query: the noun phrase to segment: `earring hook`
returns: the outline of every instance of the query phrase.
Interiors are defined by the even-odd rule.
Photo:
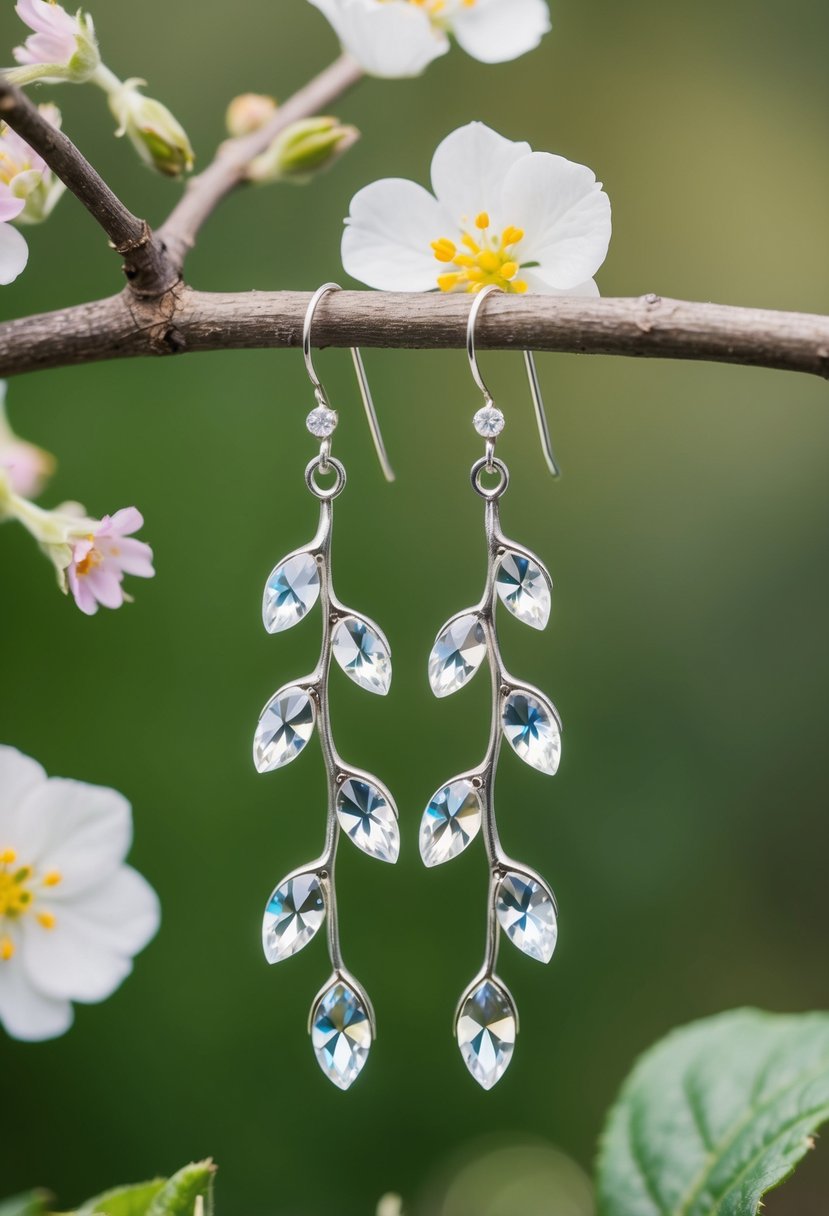
[[[366,416],[377,456],[386,480],[392,483],[395,479],[395,474],[390,464],[360,350],[356,347],[351,347],[351,355]],[[321,286],[313,295],[309,303],[303,323],[303,352],[307,373],[312,384],[319,403],[329,405],[327,394],[314,366],[311,351],[311,338],[313,321],[317,307],[325,295],[331,292],[341,290],[340,285],[330,282]]]
[[[524,349],[523,356],[543,454],[552,477],[560,477],[560,469],[556,461],[540,385],[532,351]],[[486,299],[494,292],[503,292],[503,289],[494,284],[490,284],[475,295],[469,314],[467,329],[467,353],[472,376],[488,405],[494,404],[492,396],[482,376],[477,359],[475,339],[475,332],[479,313]]]

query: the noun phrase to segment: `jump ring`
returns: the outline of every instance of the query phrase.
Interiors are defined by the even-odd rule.
[[[492,456],[491,463],[485,455],[474,463],[471,472],[471,481],[474,491],[487,501],[494,501],[501,497],[508,487],[509,483],[509,471],[507,465],[500,459]],[[500,477],[496,485],[489,487],[483,486],[482,475],[486,472],[496,471]]]
[[[327,470],[324,465],[322,456],[317,456],[308,463],[305,472],[305,478],[308,489],[321,501],[330,501],[337,497],[345,487],[347,478],[345,467],[338,459],[331,456],[327,457]],[[316,473],[334,470],[335,479],[330,487],[321,487],[317,482]]]

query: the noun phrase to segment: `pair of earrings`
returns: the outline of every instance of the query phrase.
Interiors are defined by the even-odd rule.
[[[312,541],[280,560],[267,581],[263,603],[264,627],[273,634],[295,626],[319,600],[323,616],[320,658],[313,672],[279,689],[263,708],[254,737],[254,761],[259,773],[283,767],[300,754],[317,729],[327,776],[328,808],[325,841],[320,857],[297,868],[279,883],[267,903],[263,924],[263,947],[268,962],[276,963],[300,951],[326,922],[331,976],[313,1001],[308,1025],[316,1057],[327,1078],[347,1090],[363,1068],[376,1033],[376,1018],[367,992],[344,965],[338,930],[335,861],[341,832],[371,857],[394,863],[400,851],[398,811],[391,793],[378,778],[342,760],[334,743],[328,698],[332,660],[358,685],[376,694],[387,694],[391,678],[391,648],[376,623],[343,604],[334,593],[331,564],[333,504],[346,485],[345,466],[331,454],[331,438],[338,422],[311,359],[311,329],[319,300],[339,287],[329,282],[313,295],[304,322],[303,351],[317,405],[306,418],[309,432],[321,441],[319,453],[304,470],[307,487],[320,503],[320,523]],[[539,874],[509,857],[502,848],[496,824],[494,791],[502,739],[530,766],[552,776],[559,768],[562,723],[554,706],[540,690],[510,675],[501,658],[495,619],[498,600],[520,620],[539,630],[547,626],[553,583],[538,557],[503,535],[498,505],[510,482],[507,466],[495,454],[495,444],[505,422],[479,372],[475,347],[476,322],[492,286],[475,296],[468,320],[467,349],[472,375],[486,402],[473,418],[476,431],[486,440],[485,454],[471,467],[472,487],[484,501],[488,573],[479,603],[452,616],[437,635],[427,666],[434,695],[442,698],[465,686],[485,660],[489,664],[492,707],[490,734],[483,761],[442,785],[427,804],[420,828],[420,853],[429,868],[459,855],[481,831],[489,867],[486,950],[482,968],[462,994],[455,1014],[455,1033],[466,1067],[486,1090],[500,1080],[512,1057],[519,1022],[514,999],[495,971],[502,930],[519,950],[543,963],[550,960],[557,940],[557,906],[551,889]],[[351,354],[377,454],[387,480],[393,479],[359,349]],[[558,475],[532,355],[524,355],[543,450],[551,473]]]

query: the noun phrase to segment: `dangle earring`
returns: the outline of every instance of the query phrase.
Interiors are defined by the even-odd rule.
[[[435,696],[444,697],[466,685],[487,658],[490,671],[492,714],[489,740],[483,762],[437,789],[424,814],[420,830],[420,849],[423,862],[431,868],[459,855],[482,829],[489,870],[486,950],[483,966],[461,996],[455,1015],[455,1033],[463,1059],[472,1076],[487,1090],[496,1084],[511,1061],[519,1017],[513,998],[496,971],[501,930],[520,951],[541,962],[549,962],[557,940],[557,905],[551,889],[537,872],[511,859],[501,847],[495,816],[495,780],[502,739],[529,765],[551,776],[558,770],[561,746],[561,722],[555,707],[541,691],[509,674],[502,660],[494,615],[498,599],[516,618],[541,631],[550,615],[552,584],[549,574],[535,554],[504,536],[499,521],[499,501],[510,483],[507,465],[495,455],[495,443],[505,421],[481,377],[475,353],[475,329],[479,312],[489,294],[500,289],[491,285],[476,295],[469,314],[466,348],[473,377],[486,402],[474,417],[474,428],[486,441],[486,454],[472,465],[472,487],[485,503],[485,530],[488,559],[485,589],[480,603],[453,616],[440,631],[429,658],[429,680]],[[542,445],[551,474],[558,476],[532,354],[523,352]],[[494,484],[484,484],[487,475],[496,477]]]
[[[311,355],[311,329],[319,301],[339,286],[329,282],[313,295],[305,318],[303,336],[304,358],[317,403],[307,418],[307,429],[321,441],[319,453],[304,470],[307,487],[320,503],[319,527],[313,539],[278,563],[268,579],[262,603],[265,629],[272,634],[294,627],[320,601],[322,616],[322,646],[314,672],[279,689],[263,708],[255,734],[253,753],[255,766],[261,774],[284,766],[300,755],[317,727],[327,779],[327,824],[323,851],[318,858],[297,868],[277,885],[266,905],[262,933],[265,956],[270,964],[282,961],[306,946],[325,922],[332,975],[313,1000],[308,1028],[317,1060],[325,1075],[341,1089],[348,1089],[363,1068],[376,1033],[375,1015],[367,993],[344,965],[339,938],[335,881],[335,861],[341,831],[370,856],[394,864],[399,854],[398,812],[391,794],[377,778],[342,761],[333,742],[329,703],[329,678],[333,659],[356,684],[376,694],[387,694],[392,676],[389,644],[377,624],[341,604],[334,593],[331,568],[332,505],[347,483],[344,465],[331,455],[331,438],[339,420],[315,371]],[[350,352],[377,454],[387,480],[393,480],[359,350]]]

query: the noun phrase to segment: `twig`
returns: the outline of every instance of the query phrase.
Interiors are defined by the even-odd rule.
[[[277,135],[297,120],[324,112],[342,94],[361,78],[362,72],[358,65],[346,55],[342,55],[280,106],[270,121],[251,135],[229,140],[220,146],[213,160],[205,170],[190,180],[182,197],[157,234],[177,271],[181,272],[187,254],[194,244],[199,230],[225,196],[244,180],[247,166],[253,158],[266,150]]]
[[[654,295],[623,299],[580,299],[530,295],[491,298],[479,323],[479,347],[702,360],[805,372],[829,378],[829,317],[662,299]],[[216,350],[299,346],[309,293],[203,293],[179,284],[158,301],[140,300],[127,291],[113,297],[0,325],[0,375],[126,357]],[[347,291],[330,295],[320,304],[313,333],[319,346],[362,346],[396,348],[462,348],[471,297],[464,295],[436,296]]]
[[[25,94],[0,76],[0,118],[34,149],[86,208],[107,235],[111,245],[125,260],[124,270],[132,288],[138,294],[158,294],[171,286],[177,276],[170,270],[163,251],[154,239],[147,223],[133,214],[120,200],[68,137],[49,123]]]

